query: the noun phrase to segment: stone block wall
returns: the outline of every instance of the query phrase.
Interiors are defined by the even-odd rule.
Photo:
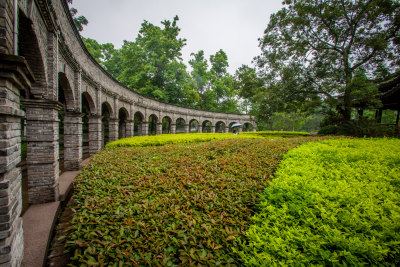
[[[20,91],[29,88],[33,81],[33,77],[32,73],[27,66],[27,62],[23,58],[15,56],[10,56],[0,53],[0,266],[21,266],[23,254],[23,249],[22,220],[20,217],[22,207],[21,186],[21,172],[19,167],[17,166],[21,159],[21,119],[25,114],[20,108]]]
[[[59,192],[58,188],[59,170],[59,125],[58,112],[63,108],[59,102],[46,100],[24,100],[23,103],[26,109],[26,119],[27,123],[26,130],[26,139],[28,143],[27,150],[28,189],[29,203],[34,204],[50,202],[58,200]]]
[[[7,54],[12,54],[13,52],[13,41],[14,41],[13,37],[14,17],[14,2],[11,0],[4,0],[0,1],[0,53]]]

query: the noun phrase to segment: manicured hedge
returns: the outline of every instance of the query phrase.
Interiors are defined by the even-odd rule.
[[[130,265],[166,266],[179,265],[226,265],[239,263],[238,255],[231,248],[239,246],[238,240],[242,238],[251,221],[258,198],[282,156],[290,149],[310,140],[317,140],[312,138],[288,139],[259,139],[227,140],[195,144],[183,144],[158,147],[147,147],[109,148],[92,157],[90,165],[84,168],[75,183],[73,217],[66,240],[68,250],[74,255],[71,260],[72,266],[87,265],[107,266],[114,264],[121,266]]]
[[[299,265],[308,266],[312,265],[329,266],[339,265],[348,266],[368,266],[372,265],[393,266],[400,266],[400,140],[390,139],[369,140],[357,139],[341,139],[305,144],[289,152],[280,164],[274,179],[261,196],[260,211],[253,217],[253,224],[246,232],[246,237],[240,240],[241,245],[237,252],[245,264],[253,266]]]
[[[151,136],[138,136],[127,138],[121,139],[110,143],[105,147],[137,147],[156,146],[160,146],[168,144],[182,144],[204,142],[219,140],[234,139],[255,139],[266,138],[289,137],[294,137],[309,136],[309,133],[299,132],[280,132],[266,131],[264,132],[246,132],[235,135],[231,133],[203,133],[181,134],[167,134]]]

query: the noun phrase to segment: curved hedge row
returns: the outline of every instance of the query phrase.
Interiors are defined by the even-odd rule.
[[[261,196],[260,212],[252,218],[254,223],[246,232],[246,238],[242,238],[241,247],[237,252],[245,264],[254,266],[291,265],[309,265],[314,264],[326,266],[339,265],[349,266],[372,265],[400,266],[400,140],[382,139],[377,140],[341,139],[305,144],[289,152],[280,164],[274,179]]]
[[[137,147],[156,146],[160,146],[170,144],[183,144],[204,142],[220,140],[235,139],[255,139],[268,138],[291,137],[299,137],[310,136],[310,133],[300,132],[294,132],[272,131],[261,131],[259,132],[246,132],[235,135],[231,133],[202,133],[180,134],[168,134],[148,136],[138,136],[127,138],[117,140],[106,145],[107,148],[114,147]]]
[[[279,139],[227,140],[195,144],[168,145],[163,147],[117,148],[106,149],[91,158],[91,164],[83,169],[75,183],[73,217],[67,236],[67,248],[73,256],[71,260],[72,265],[108,266],[114,264],[121,266],[138,265],[158,266],[189,265],[233,265],[238,263],[238,257],[231,249],[239,245],[237,240],[244,234],[250,223],[258,197],[279,161],[288,150],[316,138],[301,138],[297,139]]]

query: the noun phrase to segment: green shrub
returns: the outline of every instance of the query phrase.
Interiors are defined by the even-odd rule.
[[[305,144],[289,152],[279,166],[274,179],[261,196],[260,211],[253,217],[253,224],[246,232],[246,238],[241,239],[241,245],[237,252],[245,264],[254,266],[295,265],[309,265],[332,266],[337,265],[368,266],[373,265],[400,266],[400,140],[391,139],[363,140],[340,139]]]
[[[341,135],[357,137],[397,137],[400,135],[396,131],[395,125],[387,125],[378,123],[374,120],[368,119],[361,119],[359,120],[354,120],[338,125],[329,125],[322,127],[318,133],[320,135]]]
[[[312,138],[280,139],[227,140],[188,145],[184,144],[142,148],[128,147],[117,147],[106,149],[91,158],[91,164],[83,169],[75,184],[73,200],[75,204],[71,207],[75,212],[66,238],[67,242],[66,246],[73,256],[70,263],[74,266],[89,265],[107,266],[115,264],[122,266],[133,264],[153,266],[192,265],[232,265],[238,263],[237,255],[231,249],[239,245],[238,240],[248,228],[258,197],[279,161],[287,151],[301,143],[318,139]]]
[[[149,136],[136,136],[134,137],[121,139],[113,142],[106,145],[106,147],[137,147],[156,146],[160,146],[170,144],[182,144],[204,142],[220,140],[235,139],[254,139],[269,138],[290,137],[294,137],[309,136],[309,133],[299,132],[282,132],[267,131],[263,132],[249,132],[241,133],[237,135],[233,135],[232,133],[203,133],[181,134],[168,134]]]
[[[327,126],[320,127],[322,128],[318,131],[318,135],[324,135],[322,136],[329,135],[338,135],[339,131],[339,126],[335,125],[327,125]]]

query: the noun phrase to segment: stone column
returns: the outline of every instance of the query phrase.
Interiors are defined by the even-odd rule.
[[[119,122],[118,126],[119,130],[118,128],[119,133],[118,135],[118,139],[125,138],[126,136],[126,121],[121,122],[123,123]]]
[[[148,131],[149,123],[147,121],[143,121],[141,125],[142,131],[141,131],[143,136],[147,136],[148,135]]]
[[[243,127],[241,125],[239,128],[238,126],[238,131],[239,133],[243,132]]]
[[[225,133],[229,133],[229,126],[226,126],[225,129]]]
[[[215,133],[215,129],[216,129],[215,125],[211,125],[211,133]]]
[[[156,133],[157,135],[162,134],[162,123],[157,123],[156,128]]]
[[[98,152],[102,147],[102,116],[96,115],[93,115],[89,116],[89,154],[92,155]]]
[[[143,134],[143,122],[139,122],[138,126],[137,129],[138,127],[137,132],[137,136],[142,136]]]
[[[258,131],[256,129],[256,125],[253,125],[252,130],[254,132]]]
[[[134,121],[132,120],[127,120],[126,123],[126,137],[129,137],[127,138],[134,136]]]
[[[24,112],[20,108],[20,90],[29,89],[34,80],[26,62],[23,58],[15,56],[7,56],[0,53],[0,155],[0,257],[0,266],[22,266],[22,262],[24,250],[23,241],[23,234],[21,212],[22,207],[21,186],[21,172],[17,165],[21,159],[21,120],[24,116]],[[2,9],[2,5],[0,5],[0,10]]]
[[[66,112],[64,115],[64,167],[65,171],[75,171],[80,169],[82,165],[82,122],[82,118],[84,114],[77,112]]]
[[[59,192],[58,186],[59,174],[59,123],[58,112],[62,109],[62,105],[58,101],[44,100],[23,100],[26,110],[26,116],[27,124],[26,128],[27,152],[28,193],[29,203],[34,204],[52,202],[58,200]]]
[[[199,124],[198,127],[198,133],[202,133],[202,125]]]
[[[117,119],[111,119],[110,117],[109,122],[109,142],[112,142],[118,140],[118,130],[119,120]]]
[[[185,124],[184,127],[184,133],[189,133],[190,125],[189,124]]]
[[[171,124],[171,134],[176,134],[176,124]]]

